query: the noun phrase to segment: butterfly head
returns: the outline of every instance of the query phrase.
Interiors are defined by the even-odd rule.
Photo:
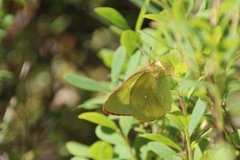
[[[156,68],[161,70],[165,70],[165,68],[159,60],[153,60],[151,61],[150,61],[148,66],[151,68]]]

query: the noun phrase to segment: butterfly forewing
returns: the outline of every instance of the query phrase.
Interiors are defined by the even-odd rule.
[[[148,70],[144,69],[134,74],[118,87],[108,98],[104,105],[103,110],[105,112],[115,115],[131,115],[131,112],[129,104],[130,93],[131,89],[138,80],[140,76],[146,72]]]

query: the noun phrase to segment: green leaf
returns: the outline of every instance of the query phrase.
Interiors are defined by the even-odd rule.
[[[126,56],[126,52],[124,48],[125,47],[120,46],[116,51],[114,55],[113,62],[112,66],[111,75],[112,82],[114,86],[117,85],[117,82],[119,79],[122,67],[124,63]]]
[[[69,25],[71,22],[71,17],[68,16],[63,14],[64,15],[62,15],[57,18],[51,23],[49,29],[50,27],[51,32],[52,32],[57,35],[58,34],[62,33]]]
[[[217,43],[218,44],[222,37],[223,33],[223,31],[220,25],[218,26],[217,26],[214,28],[212,30],[209,34],[206,34],[205,40],[206,38],[206,43],[212,47],[216,47]]]
[[[20,160],[23,158],[18,154],[20,153],[18,153],[12,149],[13,150],[9,150],[7,151],[8,157],[9,160]],[[3,151],[2,155],[4,153]],[[3,157],[3,159],[4,159],[4,158]]]
[[[122,33],[120,41],[121,41],[121,45],[125,47],[128,55],[130,55],[140,46],[141,42],[141,41],[140,37],[138,33],[131,30],[127,30]]]
[[[148,146],[150,149],[151,150],[155,153],[160,157],[165,160],[179,160],[181,159],[177,153],[166,145],[156,142],[151,142],[147,144],[149,145]]]
[[[135,138],[134,145],[134,147],[136,154],[137,159],[143,159],[145,160],[150,150],[147,146],[147,144],[149,141],[148,139],[138,136]]]
[[[104,48],[102,49],[98,52],[98,57],[100,57],[103,61],[104,65],[110,68],[111,68],[113,59],[114,51],[109,49]]]
[[[83,113],[79,115],[79,118],[82,119],[89,121],[93,123],[97,124],[110,128],[114,130],[117,130],[117,127],[113,121],[108,118],[104,115],[99,113],[93,112],[85,112],[87,113]]]
[[[139,136],[155,141],[165,144],[176,149],[180,151],[182,150],[180,146],[170,139],[162,135],[158,134],[143,134]]]
[[[111,145],[103,141],[98,141],[94,143],[90,148],[90,153],[91,157],[95,160],[111,160],[113,156],[113,149]]]
[[[112,8],[108,7],[97,7],[96,9],[95,7],[95,12],[109,22],[114,25],[124,30],[129,28],[129,26],[125,18],[116,10]]]
[[[134,122],[132,117],[128,116],[130,117],[123,116],[121,118],[120,116],[119,124],[123,133],[125,136],[126,137],[128,137],[128,134]]]
[[[130,75],[134,73],[134,71],[136,71],[138,65],[141,57],[141,53],[138,49],[138,51],[136,51],[136,53],[132,55],[128,63],[127,71],[126,71],[125,75],[125,79],[129,77]]]
[[[203,115],[207,105],[206,102],[202,101],[204,100],[199,99],[198,100],[195,105],[191,116],[190,117],[188,129],[189,135],[191,136],[194,130],[197,126],[200,120]]]
[[[89,99],[82,104],[78,105],[78,108],[83,108],[89,110],[99,108],[99,105],[102,105],[105,101],[107,97],[106,96],[102,96],[100,97],[96,97]]]
[[[149,4],[147,8],[147,11],[151,13],[159,13],[159,9],[154,6],[156,5],[150,4]],[[146,0],[130,0],[131,2],[140,8],[144,5],[145,1]]]
[[[8,79],[13,78],[13,74],[10,72],[6,70],[0,70],[0,80],[4,79]]]
[[[240,147],[240,129],[237,129],[237,130],[231,133],[230,136],[232,143],[236,146]]]
[[[200,160],[200,158],[201,158],[203,153],[202,152],[199,146],[197,145],[194,150],[194,160]]]
[[[194,149],[194,160],[201,160],[201,158],[209,143],[209,140],[205,139],[207,138],[202,138],[195,148]]]
[[[74,86],[79,88],[82,89],[90,91],[94,91],[107,92],[111,91],[109,86],[105,83],[99,82],[89,78],[72,73],[68,73],[64,75],[64,79],[69,83]]]
[[[90,157],[89,152],[89,146],[79,143],[72,141],[70,141],[66,143],[66,147],[69,152],[70,153],[75,156],[85,157],[88,158]]]
[[[159,15],[157,14],[147,14],[143,16],[145,17],[145,18],[159,22],[160,20],[161,22],[161,19]]]
[[[236,152],[230,144],[223,142],[218,142],[214,144],[211,149],[205,151],[202,157],[201,156],[201,160],[235,160],[236,158],[235,154]]]
[[[97,126],[95,132],[98,138],[104,141],[115,145],[114,151],[118,154],[118,158],[121,159],[131,159],[128,157],[131,157],[131,153],[129,152],[128,145],[124,139],[124,137],[120,134],[118,132],[114,132],[113,130],[106,127],[101,126]]]
[[[72,157],[71,160],[88,160],[88,159],[80,157]]]
[[[128,160],[133,159],[130,151],[129,150],[128,146],[124,145],[119,145],[117,144],[114,149],[115,153],[119,156],[118,157],[117,159],[124,160]]]
[[[174,127],[178,129],[183,131],[184,127],[185,129],[184,117],[181,112],[177,111],[175,112],[173,112],[166,114],[167,119],[169,119],[169,120]]]
[[[126,143],[122,136],[113,130],[109,128],[102,126],[97,126],[95,132],[97,137],[102,140],[109,143],[116,145],[121,145],[126,146]]]

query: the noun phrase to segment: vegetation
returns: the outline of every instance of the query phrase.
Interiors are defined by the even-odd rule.
[[[239,0],[224,1],[216,0],[211,1],[203,0],[130,0],[132,8],[136,9],[132,4],[136,5],[140,9],[137,18],[131,15],[138,12],[131,13],[123,10],[112,2],[108,4],[103,1],[95,1],[83,2],[71,1],[74,5],[63,1],[51,3],[60,5],[53,11],[49,9],[50,17],[38,16],[33,24],[26,20],[29,28],[17,40],[13,40],[14,35],[12,30],[7,28],[18,24],[6,10],[0,10],[1,26],[0,35],[4,43],[0,48],[2,52],[2,68],[0,73],[2,106],[7,106],[4,110],[4,117],[1,123],[0,140],[4,155],[13,159],[33,159],[41,156],[45,147],[51,150],[56,143],[58,147],[56,153],[61,155],[50,159],[59,158],[77,160],[92,159],[101,160],[116,159],[149,160],[153,159],[166,160],[178,160],[182,159],[197,160],[239,159],[240,139],[239,121],[240,111],[239,107],[240,89],[240,47],[240,4]],[[109,95],[124,81],[141,68],[146,67],[151,59],[160,61],[169,73],[168,78],[171,86],[172,102],[171,110],[158,120],[147,122],[142,122],[130,116],[115,116],[103,114],[102,107]],[[89,29],[91,33],[95,30],[91,37],[85,32],[87,27],[76,20],[76,13],[55,15],[59,8],[64,9],[67,5],[74,8],[77,3],[89,7],[89,15],[99,15],[93,21],[88,17],[84,18],[86,24],[95,24],[96,28]],[[98,65],[94,76],[89,71],[91,60],[90,55],[96,53],[106,67],[111,71],[108,77],[106,70]],[[51,6],[49,1],[39,5],[37,0],[32,2],[24,1],[19,2],[33,17],[38,6]],[[57,91],[64,88],[69,90],[62,92],[69,97],[61,96],[56,99]],[[80,42],[75,34],[88,37]],[[77,128],[71,129],[74,134],[63,133],[72,126]],[[97,28],[103,25],[97,22],[105,23],[109,28]],[[72,88],[64,83],[69,83],[76,88]],[[45,139],[46,144],[37,142]],[[81,135],[77,139],[71,135]],[[59,108],[63,106],[70,106],[66,109]],[[35,41],[36,33],[40,38]],[[80,26],[80,29],[76,28],[76,23]],[[91,127],[95,128],[95,136]],[[24,18],[32,19],[30,15]],[[84,11],[81,7],[78,11]],[[42,132],[39,128],[45,128]],[[76,44],[81,45],[78,49]],[[79,113],[79,120],[76,118]],[[9,61],[4,62],[4,58]],[[106,75],[102,79],[101,75]],[[35,34],[31,33],[37,30]]]

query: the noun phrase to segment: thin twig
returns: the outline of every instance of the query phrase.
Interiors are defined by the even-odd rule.
[[[214,0],[212,6],[211,14],[210,21],[210,22],[212,26],[216,26],[218,22],[217,16],[218,18],[217,13],[218,15],[218,9],[220,5],[221,1],[222,0]]]

